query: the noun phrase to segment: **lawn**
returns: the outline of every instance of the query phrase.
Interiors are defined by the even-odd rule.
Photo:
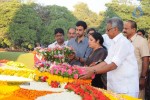
[[[29,68],[33,69],[34,63],[34,54],[32,53],[18,52],[0,52],[0,60],[3,59],[12,60],[10,61],[15,61],[23,63]]]

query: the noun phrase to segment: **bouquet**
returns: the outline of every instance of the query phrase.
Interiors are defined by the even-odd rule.
[[[41,47],[35,48],[36,53],[37,53],[43,56],[46,61],[54,62],[59,63],[68,62],[68,55],[72,54],[70,53],[74,53],[74,52],[73,48],[69,47],[65,46],[67,47],[60,47],[56,46],[55,48],[39,48]]]
[[[78,79],[81,74],[82,76],[85,72],[85,71],[83,67],[74,66],[68,65],[70,64],[62,63],[64,64],[53,65],[50,70],[50,72],[51,74],[60,76],[69,78]]]

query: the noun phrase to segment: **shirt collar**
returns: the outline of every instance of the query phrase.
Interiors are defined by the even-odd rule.
[[[137,34],[135,34],[131,37],[130,41],[131,39],[131,42],[134,41],[137,36]]]
[[[84,38],[79,42],[83,42],[85,40],[85,36]],[[78,38],[77,36],[75,39],[76,43],[78,39]]]
[[[55,46],[57,45],[60,46],[65,46],[66,45],[64,40],[64,43],[61,45],[59,45],[57,41],[54,42]]]
[[[115,44],[119,39],[119,37],[120,39],[123,35],[124,34],[120,33],[112,39],[114,42]]]

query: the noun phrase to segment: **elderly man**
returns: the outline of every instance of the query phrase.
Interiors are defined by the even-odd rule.
[[[86,73],[80,78],[89,78],[94,74],[100,74],[108,72],[107,73],[107,89],[115,92],[116,93],[123,94],[127,94],[131,96],[138,97],[139,89],[138,71],[138,67],[136,59],[134,53],[134,48],[130,41],[125,37],[124,37],[122,33],[121,33],[123,29],[123,21],[120,19],[116,17],[112,18],[107,21],[106,32],[108,35],[111,40],[112,38],[112,43],[110,48],[108,52],[108,55],[104,61],[92,67],[85,67],[86,71]]]
[[[68,41],[72,38],[75,38],[76,36],[76,29],[72,27],[71,26],[68,30],[67,34],[68,40],[66,42],[68,45]]]

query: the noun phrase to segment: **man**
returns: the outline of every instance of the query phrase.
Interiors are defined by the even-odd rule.
[[[75,50],[75,54],[71,54],[69,57],[71,66],[72,65],[84,65],[84,63],[88,57],[91,52],[91,47],[90,49],[88,43],[88,39],[89,38],[85,37],[85,33],[87,28],[87,24],[83,21],[78,21],[76,24],[76,36],[78,37],[72,38],[70,41],[69,39],[68,46],[74,47],[72,48]]]
[[[75,38],[76,36],[75,28],[71,27],[68,29],[67,35],[68,39],[66,42],[68,45],[68,41],[72,38]]]
[[[66,41],[65,43],[64,40],[64,30],[61,28],[56,28],[54,32],[55,38],[56,41],[48,46],[48,48],[53,48],[57,46],[59,47],[63,47],[67,45]]]
[[[145,31],[142,29],[141,29],[137,31],[137,34],[143,37],[144,39],[145,35]]]
[[[138,64],[139,79],[140,85],[139,83],[140,89],[140,90],[144,90],[145,86],[145,85],[147,74],[149,63],[149,54],[150,56],[148,44],[147,40],[142,37],[138,35],[137,36],[136,30],[137,32],[137,26],[136,22],[132,21],[133,20],[129,20],[124,23],[124,27],[123,31],[125,36],[130,40],[133,45],[135,50],[134,51]],[[141,94],[140,92],[140,95],[143,95],[143,93]],[[139,96],[140,98],[142,97],[140,96]]]
[[[123,27],[123,21],[120,19],[115,17],[113,18],[112,18],[107,21],[106,32],[108,35],[111,40],[112,38],[112,42],[109,52],[108,50],[108,55],[104,61],[92,67],[85,67],[86,71],[85,75],[81,76],[81,78],[89,78],[94,74],[100,74],[108,72],[107,73],[107,89],[115,92],[116,93],[123,94],[127,94],[131,96],[137,97],[138,96],[139,88],[138,83],[139,85],[138,75],[138,71],[137,62],[134,53],[134,48],[133,46],[127,38],[123,36],[122,32],[121,34]]]

